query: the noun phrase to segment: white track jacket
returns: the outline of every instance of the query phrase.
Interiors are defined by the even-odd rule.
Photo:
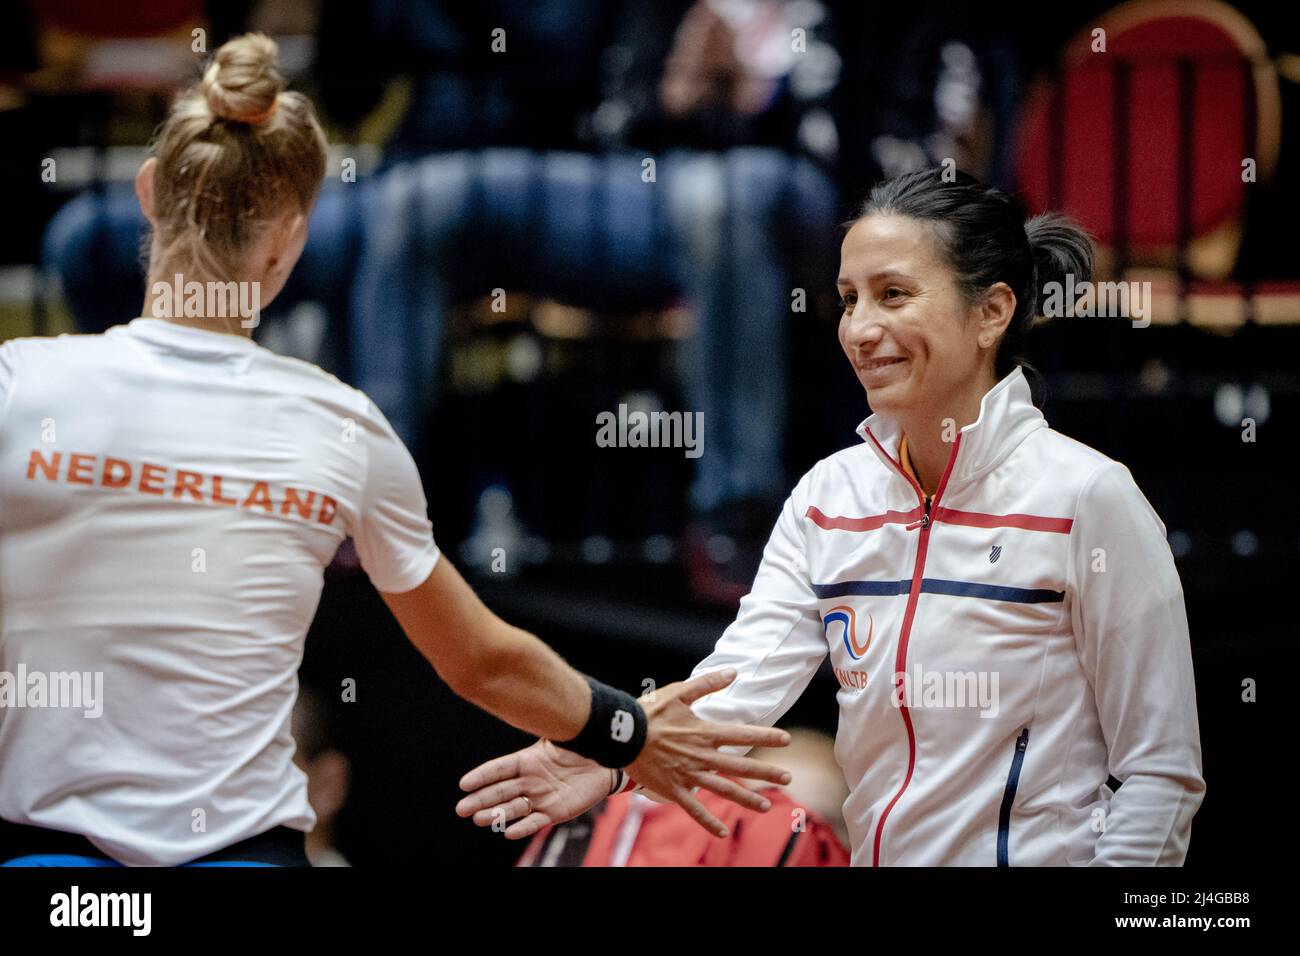
[[[701,718],[774,725],[802,693],[828,653],[838,681],[840,714],[835,751],[851,793],[843,806],[857,865],[1181,865],[1187,850],[1192,819],[1204,796],[1192,663],[1183,594],[1162,523],[1124,465],[1047,427],[1019,368],[984,395],[977,421],[961,430],[931,503],[896,458],[902,430],[877,413],[858,427],[865,443],[823,459],[800,480],[782,509],[751,591],[741,602],[739,615],[695,674],[733,666],[739,674],[732,686],[693,705]],[[1110,774],[1123,784],[1114,792],[1106,784]]]

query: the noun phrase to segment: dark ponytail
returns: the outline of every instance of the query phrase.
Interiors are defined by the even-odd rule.
[[[1050,212],[1025,221],[1022,209],[1005,193],[962,171],[951,173],[952,181],[945,181],[943,168],[929,168],[899,175],[874,187],[858,218],[880,213],[906,216],[931,222],[939,239],[941,256],[956,274],[959,288],[968,302],[979,301],[993,284],[1004,281],[1016,294],[1015,312],[997,348],[994,372],[1000,380],[1020,365],[1029,380],[1036,405],[1042,405],[1046,386],[1040,374],[1027,361],[1024,352],[1028,333],[1042,309],[1047,283],[1065,283],[1067,274],[1073,276],[1075,285],[1091,279],[1093,266],[1093,242],[1079,226],[1065,216]]]
[[[1094,264],[1094,252],[1091,238],[1074,222],[1064,215],[1049,212],[1033,217],[1025,223],[1025,232],[1035,259],[1037,299],[1034,312],[1035,316],[1042,315],[1042,305],[1046,295],[1045,290],[1052,282],[1065,286],[1067,275],[1073,275],[1075,284],[1091,280]]]

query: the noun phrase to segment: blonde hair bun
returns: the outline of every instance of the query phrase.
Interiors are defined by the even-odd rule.
[[[277,64],[277,44],[263,33],[249,33],[232,39],[220,47],[205,71],[199,86],[214,117],[232,122],[258,125],[267,121],[274,115],[279,94],[285,89],[285,83]]]
[[[177,98],[153,142],[154,232],[150,248],[150,270],[168,276],[179,273],[223,280],[238,273],[249,245],[273,218],[287,210],[309,213],[323,183],[327,146],[310,101],[300,92],[286,89],[276,62],[276,43],[262,34],[247,34],[223,44],[199,80]]]

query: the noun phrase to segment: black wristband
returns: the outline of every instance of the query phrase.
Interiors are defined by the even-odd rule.
[[[606,767],[620,769],[634,762],[644,745],[647,732],[647,718],[641,705],[631,695],[604,684],[587,675],[583,675],[591,689],[591,710],[586,724],[580,733],[570,741],[554,741],[557,745],[586,757]]]

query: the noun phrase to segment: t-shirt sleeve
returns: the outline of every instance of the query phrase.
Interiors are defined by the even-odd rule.
[[[359,516],[352,533],[360,564],[380,592],[399,593],[411,590],[424,582],[435,566],[440,555],[427,513],[427,501],[417,468],[411,455],[381,411],[367,398],[366,434],[367,452],[366,472]]]

